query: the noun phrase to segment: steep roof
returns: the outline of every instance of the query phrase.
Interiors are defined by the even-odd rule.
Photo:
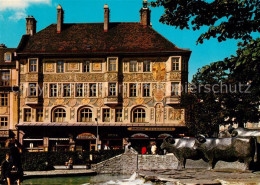
[[[150,27],[144,27],[139,23],[109,23],[109,28],[108,32],[104,32],[103,23],[78,23],[74,24],[64,24],[61,33],[57,33],[57,24],[52,24],[32,36],[24,35],[18,47],[18,53],[37,53],[41,54],[54,53],[85,53],[128,52],[155,52],[159,51],[180,52],[190,52],[189,50],[181,49],[177,47],[172,43]]]

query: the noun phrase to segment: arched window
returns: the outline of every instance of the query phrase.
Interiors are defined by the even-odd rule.
[[[142,108],[138,108],[134,110],[133,113],[133,122],[137,122],[142,123],[140,122],[145,122],[145,118],[146,114],[144,109]]]
[[[53,119],[54,122],[64,122],[66,117],[66,111],[62,108],[58,108],[54,110]]]
[[[92,120],[92,113],[91,109],[87,108],[84,108],[80,110],[79,115],[79,122],[91,122]]]

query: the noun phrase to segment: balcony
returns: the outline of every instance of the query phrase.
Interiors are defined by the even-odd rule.
[[[34,105],[39,103],[39,98],[36,96],[29,96],[25,98],[25,104],[28,105]]]
[[[109,105],[113,105],[118,104],[118,97],[105,97],[104,100],[104,104]]]
[[[181,100],[180,96],[172,96],[170,97],[166,97],[166,104],[171,105],[176,104],[180,104],[180,100]]]

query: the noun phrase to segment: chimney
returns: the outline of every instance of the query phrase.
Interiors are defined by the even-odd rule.
[[[143,0],[143,6],[140,11],[140,21],[141,25],[145,26],[143,27],[150,26],[151,11],[147,6],[147,0]]]
[[[105,4],[104,7],[104,32],[107,32],[108,31],[109,23],[109,8],[107,4]]]
[[[59,6],[58,4],[57,9],[57,33],[61,33],[63,24],[64,16],[64,12],[60,4]]]
[[[0,48],[2,49],[3,48],[7,48],[5,44],[1,43],[3,44],[0,44]]]
[[[35,34],[36,32],[36,24],[37,22],[33,16],[29,16],[27,17],[26,18],[26,33],[27,35],[31,35],[31,36]]]

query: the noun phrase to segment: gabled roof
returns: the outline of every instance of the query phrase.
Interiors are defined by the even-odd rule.
[[[52,24],[32,36],[24,35],[18,47],[18,53],[52,54],[61,53],[92,53],[135,52],[156,52],[160,51],[179,52],[190,52],[189,50],[181,49],[177,47],[172,43],[157,32],[151,27],[144,27],[139,23],[109,23],[109,31],[104,32],[104,23],[78,23],[74,24],[64,24],[61,33],[57,33],[57,24]]]

